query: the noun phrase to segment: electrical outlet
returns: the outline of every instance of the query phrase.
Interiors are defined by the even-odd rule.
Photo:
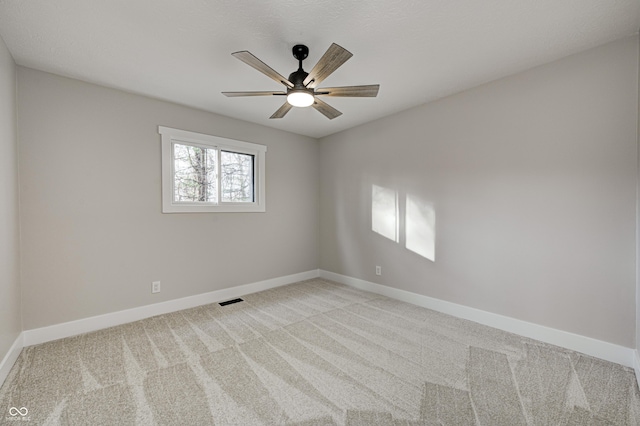
[[[382,275],[381,266],[376,266],[375,272],[377,276],[381,276]]]
[[[152,287],[151,292],[154,293],[159,293],[161,290],[161,282],[159,281],[155,281],[153,282],[152,283]]]

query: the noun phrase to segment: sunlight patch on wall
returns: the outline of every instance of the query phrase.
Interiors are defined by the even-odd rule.
[[[419,197],[409,194],[405,196],[395,190],[372,184],[371,212],[372,224],[372,231],[397,243],[404,243],[405,248],[427,259],[435,262],[435,233],[436,216],[434,206]]]
[[[407,249],[416,253],[432,261],[435,261],[435,212],[434,208],[417,197],[408,194],[406,198],[405,227],[406,241],[405,245]]]
[[[396,191],[376,185],[372,185],[372,231],[377,233],[395,242],[399,242],[398,235],[398,197]]]

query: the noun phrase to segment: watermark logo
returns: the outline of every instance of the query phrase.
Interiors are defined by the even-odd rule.
[[[28,409],[25,407],[18,408],[14,407],[12,407],[9,409],[9,413],[11,416],[15,416],[19,415],[23,417],[27,415],[28,413]]]
[[[11,417],[6,417],[7,420],[14,421],[29,421],[31,417],[28,417],[28,409],[25,407],[10,407],[9,410],[9,416]]]

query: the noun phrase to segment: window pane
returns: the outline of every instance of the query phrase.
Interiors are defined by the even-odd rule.
[[[173,146],[174,166],[174,202],[200,202],[217,203],[217,190],[216,165],[217,157],[215,149],[204,148],[196,146],[184,145],[175,143]]]
[[[221,166],[220,170],[221,176],[221,198],[223,202],[254,202],[254,156],[252,155],[226,151],[221,151]]]

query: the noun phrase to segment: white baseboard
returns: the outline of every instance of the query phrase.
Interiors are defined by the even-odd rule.
[[[11,369],[15,363],[20,353],[24,346],[24,334],[20,333],[9,350],[0,363],[0,387],[2,386],[9,373]]]
[[[637,354],[633,349],[564,331],[500,315],[426,296],[323,270],[320,270],[320,277],[402,301],[475,322],[495,328],[579,352],[608,361],[636,369],[636,378],[640,372],[640,361]]]
[[[4,380],[23,347],[59,339],[114,326],[180,310],[239,297],[249,294],[297,282],[320,277],[440,312],[576,351],[635,369],[640,385],[640,356],[636,350],[568,332],[496,314],[418,294],[323,270],[313,270],[305,272],[276,278],[159,303],[35,329],[23,331],[0,364],[0,385]]]
[[[634,367],[636,379],[638,383],[639,388],[640,386],[640,355],[638,350],[634,350]]]
[[[309,271],[248,284],[242,285],[201,294],[120,311],[35,329],[23,331],[24,338],[23,345],[29,346],[119,325],[167,313],[240,297],[249,294],[293,283],[319,277],[319,270]]]

